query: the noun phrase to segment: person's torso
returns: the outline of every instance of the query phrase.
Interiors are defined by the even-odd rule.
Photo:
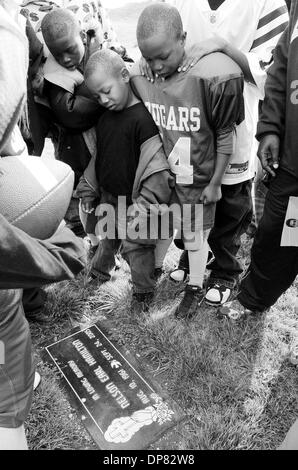
[[[148,134],[149,139],[158,131],[150,128],[152,119],[148,112],[142,103],[138,103],[120,112],[115,112],[107,110],[100,119],[97,126],[97,147],[96,170],[96,176],[99,186],[115,196],[124,196],[131,197],[136,171],[139,163],[141,147]],[[147,119],[150,119],[148,131],[139,124],[145,121],[145,127]]]
[[[285,128],[285,132],[282,157],[281,162],[281,167],[298,177],[298,160],[297,156],[298,142],[298,134],[297,130],[298,116],[298,3],[294,1],[294,6],[292,3],[292,15],[290,21],[289,29],[290,43],[288,51],[287,76]]]
[[[152,116],[161,134],[165,151],[171,170],[176,176],[177,185],[203,187],[209,183],[214,171],[216,138],[214,125],[212,121],[212,104],[208,101],[209,95],[209,87],[212,82],[216,83],[219,78],[215,77],[206,78],[207,71],[205,66],[208,61],[214,61],[218,58],[222,58],[230,65],[231,59],[221,54],[212,54],[202,62],[197,63],[187,74],[175,74],[164,81],[158,80],[155,84],[151,84],[142,76],[132,77],[133,84]],[[229,80],[233,75],[228,73],[220,79]],[[233,72],[240,71],[237,65]],[[225,111],[218,109],[218,113]]]
[[[178,9],[181,15],[184,27],[187,33],[187,47],[211,38],[215,34],[221,36],[243,53],[249,53],[257,43],[259,36],[271,34],[271,30],[267,30],[266,20],[263,28],[258,27],[260,20],[264,15],[263,11],[266,0],[245,1],[241,0],[225,0],[216,10],[212,10],[207,0],[170,0]],[[253,178],[255,171],[255,158],[257,150],[257,142],[255,138],[258,110],[259,95],[255,86],[245,82],[244,86],[245,120],[238,126],[234,152],[223,180],[224,184],[234,184]],[[275,10],[277,3],[272,2],[272,10]]]

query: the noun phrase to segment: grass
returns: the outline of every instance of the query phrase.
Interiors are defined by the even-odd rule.
[[[148,314],[141,314],[137,319],[130,314],[131,289],[129,282],[129,269],[124,262],[112,281],[95,290],[84,287],[84,276],[79,276],[76,280],[49,287],[46,310],[51,320],[46,326],[31,325],[32,334],[38,368],[43,377],[42,385],[34,395],[32,410],[27,424],[29,446],[33,449],[94,449],[95,445],[76,417],[60,388],[55,370],[43,364],[40,355],[44,341],[50,342],[52,338],[63,338],[74,325],[86,325],[98,321],[109,326],[114,340],[123,345],[147,364],[148,372],[166,389],[169,394],[186,412],[187,420],[155,444],[151,449],[208,449],[212,450],[223,449],[235,450],[246,449],[275,449],[281,442],[286,432],[297,416],[298,395],[297,368],[287,361],[291,339],[298,336],[298,317],[293,308],[296,298],[297,284],[291,288],[267,314],[256,318],[248,318],[239,323],[218,319],[214,309],[203,306],[193,321],[187,324],[176,320],[171,314],[181,291],[181,286],[173,286],[165,273],[158,284],[154,303]],[[173,247],[166,260],[166,271],[172,269],[179,255],[178,250]],[[241,254],[244,264],[248,263],[249,244],[245,239]]]

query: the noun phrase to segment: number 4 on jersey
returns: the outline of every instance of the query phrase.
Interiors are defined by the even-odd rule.
[[[170,155],[169,154],[168,162],[172,172],[176,175],[176,184],[182,184],[189,185],[193,184],[193,166],[190,164],[191,160],[191,137],[180,137],[176,143]]]

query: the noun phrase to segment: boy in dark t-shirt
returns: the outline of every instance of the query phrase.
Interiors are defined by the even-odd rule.
[[[164,153],[158,130],[149,112],[133,93],[129,82],[130,76],[124,62],[119,55],[110,50],[102,50],[92,55],[87,64],[85,71],[85,82],[90,92],[107,111],[100,117],[97,127],[97,157],[91,161],[79,183],[77,191],[80,198],[83,214],[93,214],[96,204],[96,198],[100,198],[96,215],[102,218],[105,209],[108,215],[107,222],[110,228],[100,243],[92,261],[91,276],[102,283],[110,279],[110,272],[115,265],[115,252],[121,247],[122,254],[131,268],[134,296],[147,309],[155,288],[155,268],[157,267],[155,257],[156,239],[151,239],[147,232],[148,212],[153,206],[158,208],[160,204],[168,204],[171,194],[171,185],[174,180],[169,171],[169,167]],[[137,222],[147,229],[139,238],[132,237],[134,222],[131,203],[136,205],[142,216]],[[87,222],[83,220],[87,233],[90,233]],[[127,208],[129,222],[127,223]]]

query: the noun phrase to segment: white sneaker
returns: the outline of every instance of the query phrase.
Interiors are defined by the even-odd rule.
[[[187,271],[183,269],[176,269],[170,273],[170,279],[175,282],[179,283],[181,282],[185,282],[188,278],[188,271]]]
[[[205,300],[206,303],[211,306],[220,306],[224,304],[228,301],[229,301],[231,297],[232,291],[231,289],[223,285],[218,284],[214,284],[208,288],[206,293]]]

